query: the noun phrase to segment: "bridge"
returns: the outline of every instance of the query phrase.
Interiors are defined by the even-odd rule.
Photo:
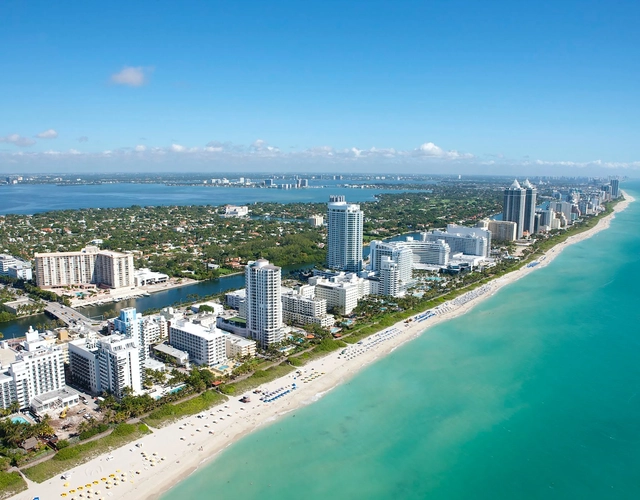
[[[74,309],[55,302],[50,302],[45,309],[46,314],[62,321],[68,326],[72,324],[80,324],[85,323],[89,325],[94,321],[92,319],[83,315]]]

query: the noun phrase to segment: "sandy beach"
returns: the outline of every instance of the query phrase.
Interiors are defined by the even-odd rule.
[[[201,466],[214,459],[219,453],[238,439],[288,413],[316,401],[333,388],[347,380],[366,366],[388,354],[399,346],[421,335],[437,324],[462,315],[503,287],[547,265],[567,247],[584,240],[607,228],[617,212],[624,210],[634,199],[624,192],[625,200],[615,206],[614,213],[600,220],[594,228],[571,237],[548,251],[533,264],[528,265],[415,317],[409,324],[401,322],[371,336],[359,343],[311,362],[301,368],[302,374],[293,373],[258,388],[270,395],[260,401],[260,394],[249,394],[251,402],[242,404],[239,400],[244,394],[237,394],[226,403],[200,414],[185,418],[110,453],[98,457],[71,470],[67,480],[56,477],[41,484],[29,482],[29,489],[12,498],[18,499],[47,498],[62,498],[61,493],[66,493],[66,499],[107,498],[112,499],[125,498],[148,499],[156,498]]]

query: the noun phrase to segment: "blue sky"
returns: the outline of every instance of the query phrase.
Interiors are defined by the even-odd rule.
[[[0,171],[119,170],[292,170],[565,174],[626,173],[632,176],[640,167],[638,144],[640,97],[640,2],[626,1],[323,1],[79,2],[4,1],[0,5]]]

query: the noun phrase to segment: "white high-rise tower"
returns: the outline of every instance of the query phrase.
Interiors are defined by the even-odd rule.
[[[332,269],[356,272],[362,270],[362,248],[364,215],[358,204],[348,204],[343,196],[331,196],[328,204],[327,213],[328,234],[327,255],[327,266]]]
[[[266,259],[260,259],[248,264],[245,271],[246,283],[246,310],[247,328],[250,337],[256,340],[264,348],[283,340],[282,306],[281,297],[281,268],[270,264]]]

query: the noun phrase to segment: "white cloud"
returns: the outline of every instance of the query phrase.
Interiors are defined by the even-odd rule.
[[[143,152],[147,149],[145,145],[136,145],[134,149],[137,152]]]
[[[150,68],[125,66],[120,72],[116,73],[111,76],[111,82],[115,84],[136,87],[142,86],[146,84],[148,80],[148,74],[151,70]]]
[[[11,134],[4,137],[0,137],[0,143],[8,143],[13,144],[20,147],[26,147],[34,145],[37,142],[30,138],[21,136],[18,134]]]
[[[48,130],[42,132],[36,135],[38,136],[35,137],[42,139],[54,139],[58,137],[58,133],[56,130],[52,129],[48,129]]]
[[[185,146],[177,144],[172,144],[170,148],[171,153],[172,152],[181,153],[186,151],[187,149]]]

